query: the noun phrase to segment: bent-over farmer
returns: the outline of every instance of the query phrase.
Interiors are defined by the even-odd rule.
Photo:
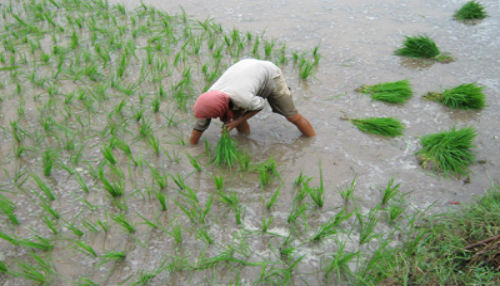
[[[202,134],[208,127],[212,118],[220,118],[229,132],[234,128],[243,133],[250,133],[250,127],[247,120],[263,109],[267,99],[273,111],[282,115],[299,129],[304,136],[311,137],[316,135],[314,130],[309,121],[299,114],[294,104],[288,87],[279,67],[269,61],[253,59],[244,59],[229,67],[211,87],[208,91],[200,95],[194,105],[194,115],[197,119],[190,138],[190,144],[197,144]]]

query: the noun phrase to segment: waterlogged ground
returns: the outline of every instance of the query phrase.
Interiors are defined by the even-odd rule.
[[[5,286],[44,283],[48,285],[219,284],[377,284],[376,267],[368,263],[378,248],[396,246],[410,229],[406,222],[420,211],[435,212],[455,207],[451,202],[466,203],[499,182],[500,143],[498,127],[500,56],[498,1],[482,1],[490,17],[472,26],[451,20],[453,12],[460,7],[462,1],[377,1],[246,1],[183,2],[184,16],[177,4],[147,0],[142,7],[135,1],[111,1],[121,7],[94,3],[88,7],[78,1],[45,1],[0,2],[2,38],[0,73],[0,196],[3,207],[0,216],[0,280]],[[300,112],[311,121],[319,136],[308,140],[285,120],[266,109],[250,120],[252,132],[250,136],[233,135],[241,150],[249,154],[250,167],[245,170],[219,168],[210,163],[204,143],[194,147],[186,144],[194,121],[190,109],[196,97],[221,72],[240,57],[253,56],[265,57],[265,45],[275,41],[270,59],[281,64]],[[445,177],[422,169],[415,158],[420,136],[453,128],[471,126],[477,130],[474,149],[477,160],[467,177]],[[488,107],[480,111],[455,111],[421,98],[427,91],[439,91],[472,81],[484,87]],[[429,34],[443,51],[450,52],[456,61],[446,64],[408,60],[392,55],[407,35]],[[397,106],[376,102],[354,90],[361,85],[404,79],[410,80],[415,95],[405,105]],[[403,136],[392,139],[366,135],[340,117],[390,117],[400,118],[406,126]],[[324,187],[324,204],[320,209],[308,195],[303,199],[294,183],[301,173],[311,178],[310,187],[320,187],[320,168]],[[312,64],[314,47],[319,47],[320,61],[309,78],[302,80],[292,55],[296,54]],[[272,177],[270,184],[261,187],[258,168],[272,157],[281,178]],[[381,208],[382,191],[393,178],[401,192]],[[213,152],[219,137],[220,123],[215,121],[203,137]],[[213,176],[225,179],[224,189],[217,191]],[[273,207],[265,208],[280,185],[279,194]],[[335,268],[335,257],[349,257],[346,263]],[[199,173],[186,154],[193,156],[202,169]],[[323,228],[330,231],[319,239],[313,239]],[[391,222],[389,217],[399,209],[404,211]],[[256,54],[253,50],[257,36],[261,42]],[[234,41],[234,29],[240,32],[240,42]],[[287,62],[282,62],[281,49],[284,45]],[[238,198],[232,206],[223,197]]]

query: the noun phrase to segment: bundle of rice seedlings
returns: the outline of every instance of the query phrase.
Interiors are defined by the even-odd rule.
[[[364,85],[360,87],[357,91],[367,94],[370,94],[372,99],[386,102],[391,103],[404,103],[412,96],[412,92],[410,83],[406,80],[400,80],[402,81],[389,82],[381,83],[373,85]]]
[[[234,142],[229,135],[229,132],[224,128],[220,139],[216,147],[215,157],[214,161],[217,166],[228,166],[230,169],[236,160],[237,162],[238,156],[238,151]]]
[[[439,102],[449,107],[457,109],[482,109],[485,105],[485,96],[482,91],[484,87],[480,87],[473,83],[468,84],[463,84],[458,86],[451,89],[448,89],[441,93],[434,92],[430,92],[424,96],[425,98]]]
[[[383,117],[379,118],[373,117],[368,118],[360,119],[349,119],[353,124],[357,126],[357,128],[363,132],[368,133],[375,134],[387,137],[395,137],[401,135],[404,129],[404,127],[400,121],[396,119],[389,117]]]
[[[396,50],[394,54],[401,56],[417,58],[424,58],[433,59],[439,62],[449,62],[454,61],[452,57],[446,54],[441,53],[435,42],[427,36],[422,35],[420,36],[412,37],[406,36],[403,45],[403,47]]]
[[[415,153],[423,168],[445,173],[443,174],[463,175],[467,174],[469,165],[474,162],[474,154],[470,151],[473,147],[472,142],[476,135],[475,129],[470,127],[457,130],[454,127],[451,131],[427,135],[421,138],[422,149]]]
[[[460,9],[455,12],[454,17],[455,19],[460,21],[475,20],[479,20],[483,19],[488,16],[483,6],[479,3],[475,1],[470,1],[466,3],[460,8]]]

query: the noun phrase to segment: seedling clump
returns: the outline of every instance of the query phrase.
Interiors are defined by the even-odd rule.
[[[388,117],[384,117],[380,118],[370,117],[372,118],[358,119],[350,119],[351,122],[358,127],[358,129],[364,132],[383,136],[388,137],[395,137],[401,135],[404,129],[403,124],[399,120],[392,118]]]
[[[458,86],[451,89],[446,90],[441,93],[433,92],[429,92],[425,97],[425,98],[439,102],[449,107],[457,109],[482,109],[485,105],[485,96],[482,91],[483,87],[478,86],[473,83],[468,84],[463,84]]]
[[[434,40],[424,35],[413,37],[406,36],[403,47],[396,50],[394,54],[401,56],[415,58],[420,58],[433,59],[439,62],[446,63],[453,61],[453,58],[449,55],[441,53]]]
[[[229,132],[225,129],[224,129],[218,143],[216,147],[215,158],[214,162],[218,166],[228,166],[230,169],[236,160],[237,162],[238,156],[238,150],[235,144],[233,139],[229,136]]]
[[[372,99],[382,101],[389,103],[404,103],[412,96],[412,92],[410,83],[406,80],[400,80],[402,81],[380,83],[373,85],[364,85],[357,89],[357,91],[367,94],[370,94]]]
[[[470,127],[457,130],[454,128],[447,132],[442,132],[425,136],[421,138],[422,149],[416,153],[418,159],[423,167],[448,174],[461,175],[467,174],[469,165],[473,163],[474,155],[471,151],[473,147],[472,142],[476,135],[475,129]]]
[[[457,20],[462,21],[475,20],[479,20],[483,19],[487,17],[487,14],[482,4],[479,3],[475,1],[470,1],[466,3],[465,3],[460,9],[455,12],[454,17]]]

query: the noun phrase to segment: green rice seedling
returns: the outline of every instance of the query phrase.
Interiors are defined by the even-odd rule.
[[[159,96],[155,96],[152,102],[152,108],[154,113],[158,113],[160,110],[160,105],[161,101]]]
[[[302,204],[298,205],[294,205],[287,219],[287,221],[290,225],[291,224],[295,223],[300,216],[304,214],[307,209],[306,205]]]
[[[84,234],[84,232],[77,227],[76,227],[74,223],[72,223],[66,222],[66,224],[65,226],[70,230],[78,237],[82,237]]]
[[[265,58],[269,60],[270,58],[271,60],[272,51],[274,47],[275,43],[274,40],[269,41],[265,40],[264,42],[264,46]]]
[[[45,215],[44,216],[43,214],[42,219],[50,230],[51,230],[56,236],[59,232],[57,228],[56,222]]]
[[[34,236],[37,240],[38,241],[34,241],[30,239],[24,239],[18,240],[18,244],[24,247],[35,249],[39,249],[45,251],[49,251],[53,249],[54,245],[50,240],[40,235],[34,235]]]
[[[378,223],[378,219],[377,214],[379,209],[378,206],[371,209],[370,210],[365,219],[361,213],[357,210],[354,211],[358,220],[360,229],[359,228],[360,235],[359,244],[361,245],[370,241],[374,238],[378,236],[378,234],[374,232],[375,228]]]
[[[161,143],[160,142],[159,137],[154,136],[151,129],[149,136],[148,137],[148,141],[149,145],[153,148],[154,151],[156,156],[159,156],[160,154],[160,147]]]
[[[177,244],[182,244],[183,241],[182,236],[182,226],[178,224],[177,224],[173,226],[170,232],[167,231],[167,235],[168,234],[174,239]]]
[[[1,194],[0,195],[0,211],[5,215],[8,217],[12,224],[16,225],[20,224],[14,212],[15,206],[15,204],[6,197]]]
[[[42,181],[39,177],[34,174],[31,174],[31,176],[35,181],[38,187],[44,194],[47,198],[48,200],[53,201],[55,200],[55,197],[50,187]]]
[[[436,92],[430,92],[425,95],[424,98],[436,101],[441,103],[451,108],[460,109],[482,109],[485,105],[485,96],[482,91],[484,87],[477,86],[474,82],[469,84],[463,84],[450,89],[448,89],[440,93]]]
[[[340,194],[342,198],[346,204],[352,199],[355,189],[356,178],[354,178],[351,182],[351,184],[346,187],[345,190],[340,192]]]
[[[231,169],[232,166],[237,159],[239,152],[237,148],[233,139],[229,135],[229,133],[225,128],[222,133],[218,143],[216,147],[214,162],[217,166],[226,166]]]
[[[337,252],[333,256],[330,263],[325,270],[325,275],[328,279],[332,271],[335,271],[337,279],[340,280],[343,276],[348,282],[352,278],[353,274],[348,264],[361,253],[359,251],[355,252],[344,252],[346,242],[337,241],[336,245],[338,246]]]
[[[118,162],[117,161],[115,157],[112,152],[112,148],[109,146],[104,146],[101,150],[101,152],[106,160],[113,165],[114,165]]]
[[[144,216],[138,212],[135,213],[144,220],[144,224],[146,224],[150,226],[151,228],[156,229],[158,228],[158,224],[155,223],[148,219]]]
[[[132,234],[136,232],[136,228],[125,218],[123,214],[120,213],[112,218],[112,219],[125,229],[128,233]]]
[[[83,227],[84,227],[91,232],[96,233],[98,233],[99,232],[98,225],[92,222],[87,219],[84,219],[82,222]]]
[[[104,178],[104,174],[100,174],[99,177],[103,185],[105,190],[113,197],[119,197],[123,195],[124,193],[124,188],[123,183],[120,179],[117,183],[115,182],[110,182],[105,176]]]
[[[483,5],[476,1],[469,1],[463,5],[460,9],[455,12],[454,17],[457,20],[462,21],[475,20],[479,20],[483,19],[487,17],[487,14]]]
[[[403,201],[402,196],[400,195],[398,200],[394,201],[391,202],[393,203],[390,203],[387,211],[388,213],[389,224],[394,226],[394,223],[401,215],[405,210],[405,209]]]
[[[197,231],[198,236],[199,234],[199,238],[203,239],[208,245],[212,245],[214,241],[205,228],[200,228]]]
[[[0,239],[1,239],[5,240],[13,245],[15,245],[15,246],[19,245],[19,240],[16,239],[1,231],[0,232]]]
[[[269,211],[275,204],[279,195],[281,189],[283,185],[284,184],[280,184],[280,185],[275,191],[272,196],[266,204],[266,209]]]
[[[306,58],[302,58],[299,64],[299,75],[301,79],[305,80],[310,76],[311,76],[313,72],[314,64],[306,60],[304,59]]]
[[[98,218],[97,223],[106,234],[110,228],[109,223],[108,225],[107,221],[103,221],[99,219]]]
[[[48,275],[44,270],[36,267],[30,264],[19,262],[18,264],[20,272],[16,272],[16,276],[22,277],[33,281],[39,283],[39,285],[44,285],[46,284],[48,279],[50,279],[46,276]]]
[[[224,177],[222,175],[218,176],[214,174],[213,177],[214,183],[217,191],[219,192],[223,192],[224,190]]]
[[[316,205],[317,207],[322,208],[324,203],[323,194],[324,196],[324,185],[322,168],[320,162],[319,166],[320,176],[320,185],[319,187],[309,188],[308,186],[308,182],[304,183],[305,188],[307,185],[307,192],[308,192],[311,198]]]
[[[126,257],[126,253],[122,251],[108,251],[99,256],[105,261],[117,261],[124,260]]]
[[[389,103],[405,103],[412,95],[412,91],[411,86],[408,80],[403,80],[399,81],[379,83],[374,85],[362,85],[357,91],[362,92],[360,93],[370,94],[371,98],[375,100],[383,101]]]
[[[197,172],[201,172],[201,170],[202,170],[200,165],[197,159],[192,156],[188,153],[186,153],[186,155],[188,158],[191,164],[195,169]]]
[[[416,152],[416,155],[422,167],[447,174],[462,175],[467,174],[469,165],[473,163],[475,155],[470,151],[473,147],[472,142],[476,135],[475,129],[471,127],[461,129],[457,130],[454,128],[448,131],[427,135],[420,138],[422,149]]]
[[[38,205],[43,209],[49,214],[57,220],[58,219],[61,217],[58,211],[54,209],[42,198],[41,199],[41,203]]]
[[[43,174],[47,177],[51,176],[52,170],[56,156],[55,152],[51,150],[46,150],[42,158]]]
[[[157,198],[160,203],[162,211],[167,211],[166,199],[164,194],[160,191],[157,194]]]
[[[387,187],[383,190],[382,189],[383,194],[381,204],[383,205],[381,206],[386,206],[389,202],[391,200],[398,194],[400,193],[399,186],[400,188],[400,184],[398,184],[394,185],[394,180],[395,179],[391,178],[388,183]]]
[[[87,194],[89,193],[89,189],[87,183],[83,179],[79,173],[76,173],[76,177],[79,184],[82,190]]]
[[[77,250],[86,255],[88,255],[92,257],[98,257],[98,256],[94,249],[89,245],[80,240],[76,240],[78,241],[74,241],[75,245],[78,247]]]
[[[267,231],[273,220],[273,217],[268,217],[266,220],[263,216],[262,221],[261,231],[264,233],[267,232]]]
[[[274,175],[279,178],[280,176],[278,170],[277,172],[276,164],[272,156],[271,156],[268,161],[265,162],[260,166],[258,170],[259,174],[259,179],[261,188],[264,189],[264,186],[270,183],[271,175],[275,174]]]
[[[451,56],[441,53],[435,42],[429,37],[424,35],[412,37],[406,36],[403,43],[403,47],[396,50],[394,54],[401,56],[415,58],[422,58],[433,59],[439,62],[450,62],[454,60]]]
[[[371,118],[355,119],[350,119],[351,122],[362,132],[374,134],[387,137],[394,137],[402,135],[404,128],[403,124],[399,120],[389,117],[369,117]]]
[[[238,159],[239,169],[241,171],[248,171],[250,167],[250,156],[247,151],[243,153],[240,153],[237,159]]]
[[[351,217],[352,216],[352,212],[347,212],[343,209],[342,209],[333,217],[326,222],[322,224],[313,236],[311,240],[317,242],[327,237],[337,233],[337,229],[340,224]]]
[[[7,265],[5,264],[6,263],[0,260],[0,274],[5,274],[9,272],[8,269]]]

